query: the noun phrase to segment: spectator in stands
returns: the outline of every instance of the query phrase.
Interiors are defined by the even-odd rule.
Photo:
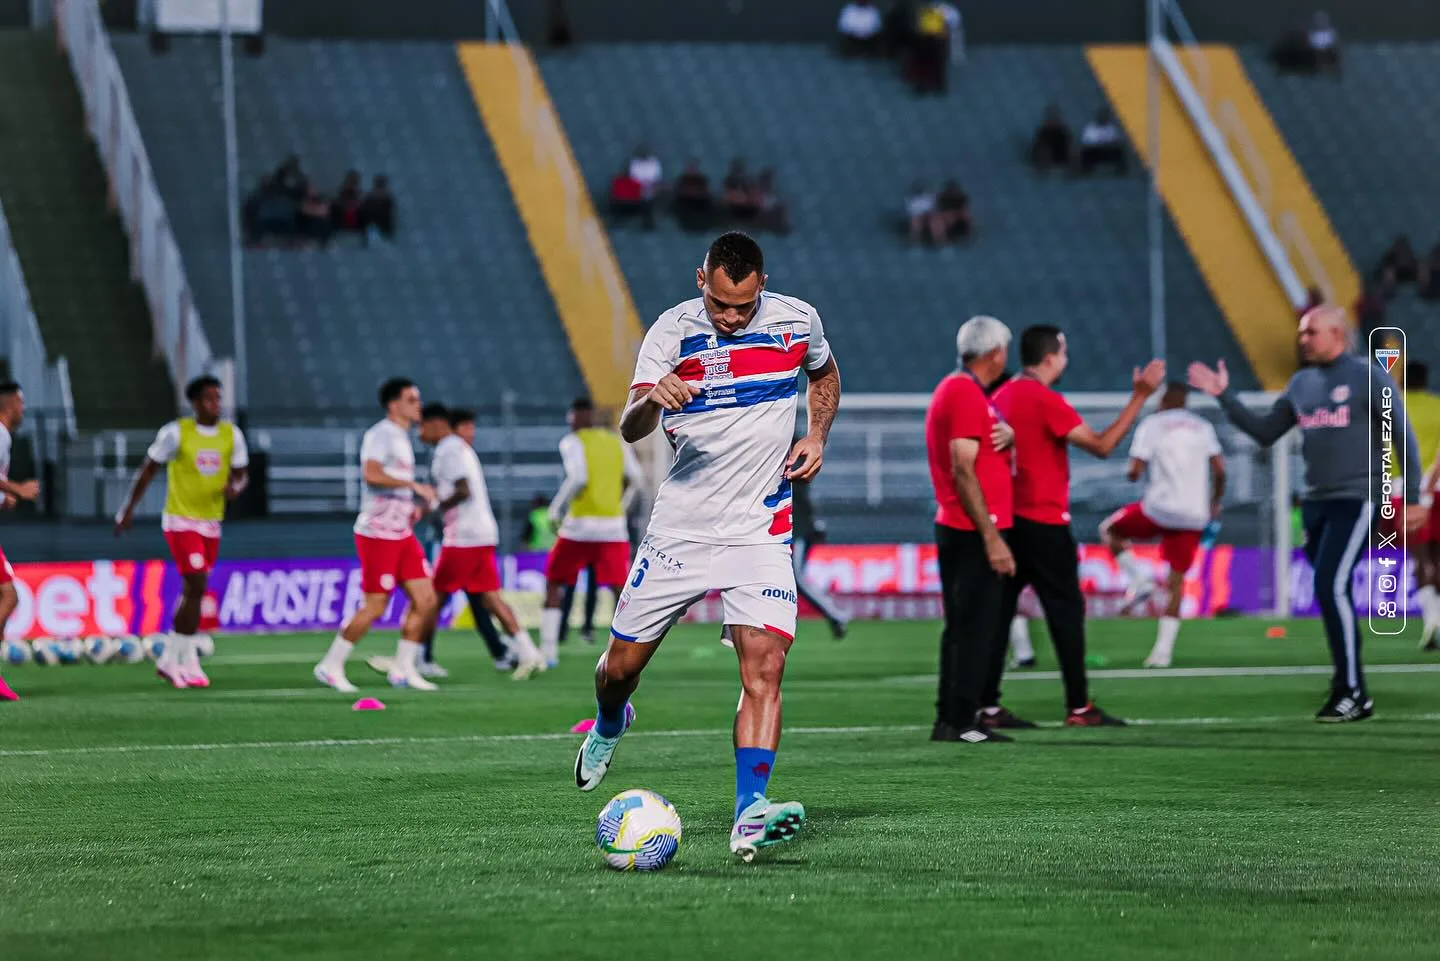
[[[641,185],[643,195],[646,199],[655,200],[663,180],[663,168],[660,161],[647,146],[642,144],[636,148],[629,163],[628,172],[630,177]]]
[[[733,219],[747,223],[755,218],[759,211],[760,201],[753,181],[746,169],[744,159],[736,158],[732,163],[722,183],[722,201],[729,216]]]
[[[1272,51],[1271,57],[1278,71],[1311,74],[1329,71],[1338,77],[1341,72],[1341,52],[1338,34],[1324,12],[1316,12],[1307,28],[1292,31],[1280,41]]]
[[[322,247],[327,245],[333,228],[331,204],[328,199],[310,187],[299,206],[298,213],[299,235],[303,241],[315,243]]]
[[[700,168],[698,162],[691,160],[674,184],[674,213],[681,227],[688,231],[703,231],[709,229],[714,220],[714,205],[708,178]]]
[[[1127,161],[1120,130],[1108,108],[1102,107],[1097,112],[1093,120],[1083,128],[1080,140],[1080,168],[1082,173],[1088,174],[1098,166],[1107,165],[1112,166],[1116,173],[1123,175],[1127,169]]]
[[[906,59],[915,40],[917,13],[913,0],[894,0],[883,19],[882,47],[885,55]]]
[[[372,229],[387,239],[393,241],[396,229],[396,203],[388,183],[388,176],[378,174],[374,179],[370,190],[362,201],[361,210],[362,222],[367,233]]]
[[[906,211],[909,227],[909,238],[912,243],[919,243],[932,235],[931,223],[936,207],[936,197],[923,182],[916,181],[911,187],[906,200]]]
[[[547,41],[550,47],[557,50],[569,48],[574,42],[573,28],[563,0],[551,0],[547,24]]]
[[[933,217],[937,224],[939,235],[937,243],[970,236],[972,224],[968,196],[955,179],[945,181],[935,199],[935,212]]]
[[[1363,287],[1353,308],[1359,330],[1367,342],[1372,329],[1385,325],[1385,300],[1380,290],[1374,282],[1368,282]]]
[[[1417,280],[1418,292],[1421,297],[1428,300],[1440,299],[1440,242],[1431,249],[1426,259],[1417,272]]]
[[[930,3],[920,9],[916,22],[916,34],[911,48],[907,73],[916,93],[922,95],[929,93],[943,94],[946,90],[949,59],[949,27],[945,13],[938,4]]]
[[[273,174],[262,179],[260,186],[252,197],[255,229],[254,239],[256,243],[263,243],[268,239],[287,241],[295,237],[298,227],[299,204],[289,193],[281,188]],[[251,205],[252,200],[247,200],[247,206]],[[246,215],[242,209],[242,218]]]
[[[336,193],[332,205],[333,225],[336,232],[360,232],[363,228],[361,211],[363,199],[363,191],[360,174],[352,169],[346,175]]]
[[[1031,163],[1037,170],[1046,171],[1053,167],[1067,168],[1072,164],[1073,136],[1058,107],[1053,104],[1047,107],[1042,124],[1036,130],[1031,147]]]
[[[773,168],[765,168],[759,175],[756,181],[756,192],[759,208],[757,224],[760,228],[780,234],[787,234],[790,230],[790,223],[788,217],[788,208],[778,195],[775,185],[775,174]]]
[[[1395,239],[1380,260],[1376,273],[1386,297],[1392,296],[1398,285],[1417,282],[1420,265],[1408,235],[1400,234]]]
[[[885,19],[873,0],[850,0],[842,9],[838,19],[839,49],[842,56],[874,56],[880,52]]]
[[[289,196],[298,203],[303,200],[308,188],[308,178],[304,173],[298,155],[292,154],[283,161],[273,174],[273,178],[275,189]]]
[[[654,216],[654,199],[646,195],[643,185],[631,175],[629,165],[619,171],[611,181],[609,201],[612,215],[616,220],[624,220],[633,217],[638,217],[645,229],[653,229],[655,225]]]

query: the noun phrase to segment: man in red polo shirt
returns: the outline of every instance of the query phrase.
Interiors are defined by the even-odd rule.
[[[937,386],[926,416],[926,440],[930,472],[937,502],[936,533],[944,612],[937,717],[930,740],[975,743],[1011,740],[980,724],[981,696],[990,672],[994,634],[1002,629],[1003,582],[1015,573],[1015,560],[1005,538],[1011,523],[1012,435],[985,396],[985,388],[1002,374],[1011,338],[1010,329],[993,317],[978,316],[962,325],[956,337],[960,368]]]
[[[1133,426],[1147,398],[1164,382],[1164,361],[1154,360],[1134,372],[1131,398],[1113,423],[1097,435],[1053,386],[1069,363],[1065,335],[1055,326],[1037,325],[1024,330],[1019,344],[1023,372],[994,392],[993,403],[1015,432],[1014,526],[1010,535],[1018,572],[1005,585],[1001,618],[995,631],[986,687],[982,694],[982,723],[992,728],[1024,728],[1036,726],[1000,706],[1000,688],[1009,627],[1020,593],[1027,584],[1033,586],[1043,609],[1061,668],[1066,700],[1066,724],[1072,726],[1124,725],[1090,702],[1085,667],[1085,600],[1079,583],[1078,546],[1070,529],[1068,445],[1072,444],[1100,458],[1107,458]]]

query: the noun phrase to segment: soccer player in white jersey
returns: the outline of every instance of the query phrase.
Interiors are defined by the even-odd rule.
[[[424,552],[412,529],[422,512],[415,499],[426,505],[435,502],[435,489],[415,480],[414,451],[408,431],[420,420],[421,399],[418,387],[406,378],[392,378],[379,387],[379,401],[387,416],[364,433],[360,453],[364,489],[354,533],[361,570],[363,601],[337,634],[324,658],[315,666],[314,675],[319,682],[346,694],[358,691],[345,675],[345,662],[353,648],[386,609],[392,592],[399,586],[410,600],[388,678],[391,685],[432,692],[438,688],[417,671],[421,642],[436,609],[436,598]]]
[[[0,509],[12,509],[19,499],[34,501],[39,493],[38,480],[16,482],[9,479],[9,473],[13,440],[12,434],[22,423],[25,410],[24,396],[19,384],[13,381],[0,382],[0,493],[4,493]],[[8,620],[18,605],[18,595],[14,583],[13,567],[0,549],[0,639]],[[0,677],[0,701],[15,701],[20,698]]]
[[[840,400],[840,375],[815,309],[802,301],[765,291],[764,256],[755,241],[743,233],[728,233],[715,240],[696,276],[701,295],[662,314],[644,337],[620,431],[633,444],[660,427],[676,452],[673,465],[658,491],[649,525],[616,610],[610,642],[596,669],[597,718],[576,759],[575,780],[581,791],[594,790],[606,774],[619,740],[635,715],[628,701],[666,632],[692,604],[714,589],[722,593],[725,626],[738,655],[742,692],[734,728],[736,784],[731,851],[748,861],[762,848],[792,839],[805,820],[803,805],[770,801],[766,794],[781,730],[781,681],[796,622],[796,592],[791,557],[791,481],[812,479],[821,468],[823,449]],[[792,447],[799,371],[808,377],[808,430]]]
[[[1124,506],[1101,523],[1100,535],[1130,581],[1129,597],[1138,601],[1153,591],[1154,585],[1129,548],[1131,540],[1160,540],[1162,556],[1169,567],[1167,586],[1169,596],[1165,612],[1159,621],[1156,640],[1145,667],[1170,667],[1179,626],[1185,576],[1192,564],[1205,526],[1220,515],[1225,482],[1225,460],[1213,425],[1185,408],[1188,388],[1183,384],[1169,384],[1161,399],[1159,411],[1139,423],[1131,448],[1128,477],[1133,482],[1147,475],[1147,488],[1141,501]]]

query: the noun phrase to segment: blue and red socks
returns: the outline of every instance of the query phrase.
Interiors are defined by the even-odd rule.
[[[762,748],[748,747],[737,747],[735,751],[736,773],[736,799],[735,818],[758,797],[765,797],[776,756],[775,751]]]

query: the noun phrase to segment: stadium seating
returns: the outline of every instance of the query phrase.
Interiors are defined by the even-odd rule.
[[[1358,44],[1346,46],[1344,79],[1278,75],[1261,49],[1245,50],[1246,69],[1361,272],[1368,275],[1397,233],[1409,233],[1422,256],[1440,237],[1440,170],[1433,161],[1440,149],[1440,133],[1429,120],[1440,86],[1440,44]],[[1433,331],[1440,307],[1420,301],[1407,287],[1387,307],[1386,322],[1408,331],[1413,353],[1418,342],[1424,346],[1423,359],[1440,363],[1440,337]]]
[[[755,168],[774,165],[796,226],[790,237],[765,237],[773,288],[813,300],[824,315],[850,390],[904,392],[928,390],[953,364],[952,339],[957,324],[976,312],[994,313],[1018,328],[1037,322],[1059,323],[1072,331],[1069,389],[1127,389],[1131,366],[1147,353],[1149,308],[1145,185],[1141,178],[1038,179],[1024,162],[1029,138],[1047,102],[1056,101],[1072,124],[1082,124],[1104,100],[1079,47],[981,47],[955,72],[947,98],[914,99],[888,65],[839,61],[823,48],[786,45],[719,46],[622,43],[541,58],[542,70],[587,181],[598,195],[637,143],[646,142],[660,155],[670,180],[690,158],[700,159],[714,186],[737,154]],[[642,315],[650,318],[694,292],[691,278],[707,238],[683,234],[666,216],[654,233],[627,224],[611,230],[611,238]],[[1242,356],[1182,242],[1167,220],[1165,241],[1169,350],[1172,366],[1197,356]],[[908,248],[903,237],[903,198],[913,180],[937,181],[955,175],[971,196],[977,235],[969,245],[939,250]],[[1249,370],[1235,370],[1240,387],[1255,385]]]
[[[250,250],[245,256],[252,409],[277,414],[373,406],[375,385],[387,375],[408,373],[433,394],[470,403],[493,402],[504,389],[555,389],[560,407],[579,388],[580,376],[489,142],[448,43],[304,43],[272,38],[262,58],[236,57],[238,133],[242,189],[248,190],[288,154],[297,152],[320,191],[331,194],[347,169],[389,176],[398,200],[399,243],[360,247],[354,238],[341,238],[324,250]],[[115,46],[211,341],[222,356],[232,345],[219,58],[214,40],[176,39],[167,55],[153,56],[140,36],[116,36]]]
[[[165,364],[153,357],[151,321],[142,290],[132,282],[124,228],[106,208],[107,183],[94,147],[87,135],[83,110],[68,67],[52,39],[28,32],[0,33],[0,131],[4,132],[4,147],[0,147],[0,192],[48,353],[67,356],[78,423],[84,428],[153,425],[174,415],[175,398]]]

